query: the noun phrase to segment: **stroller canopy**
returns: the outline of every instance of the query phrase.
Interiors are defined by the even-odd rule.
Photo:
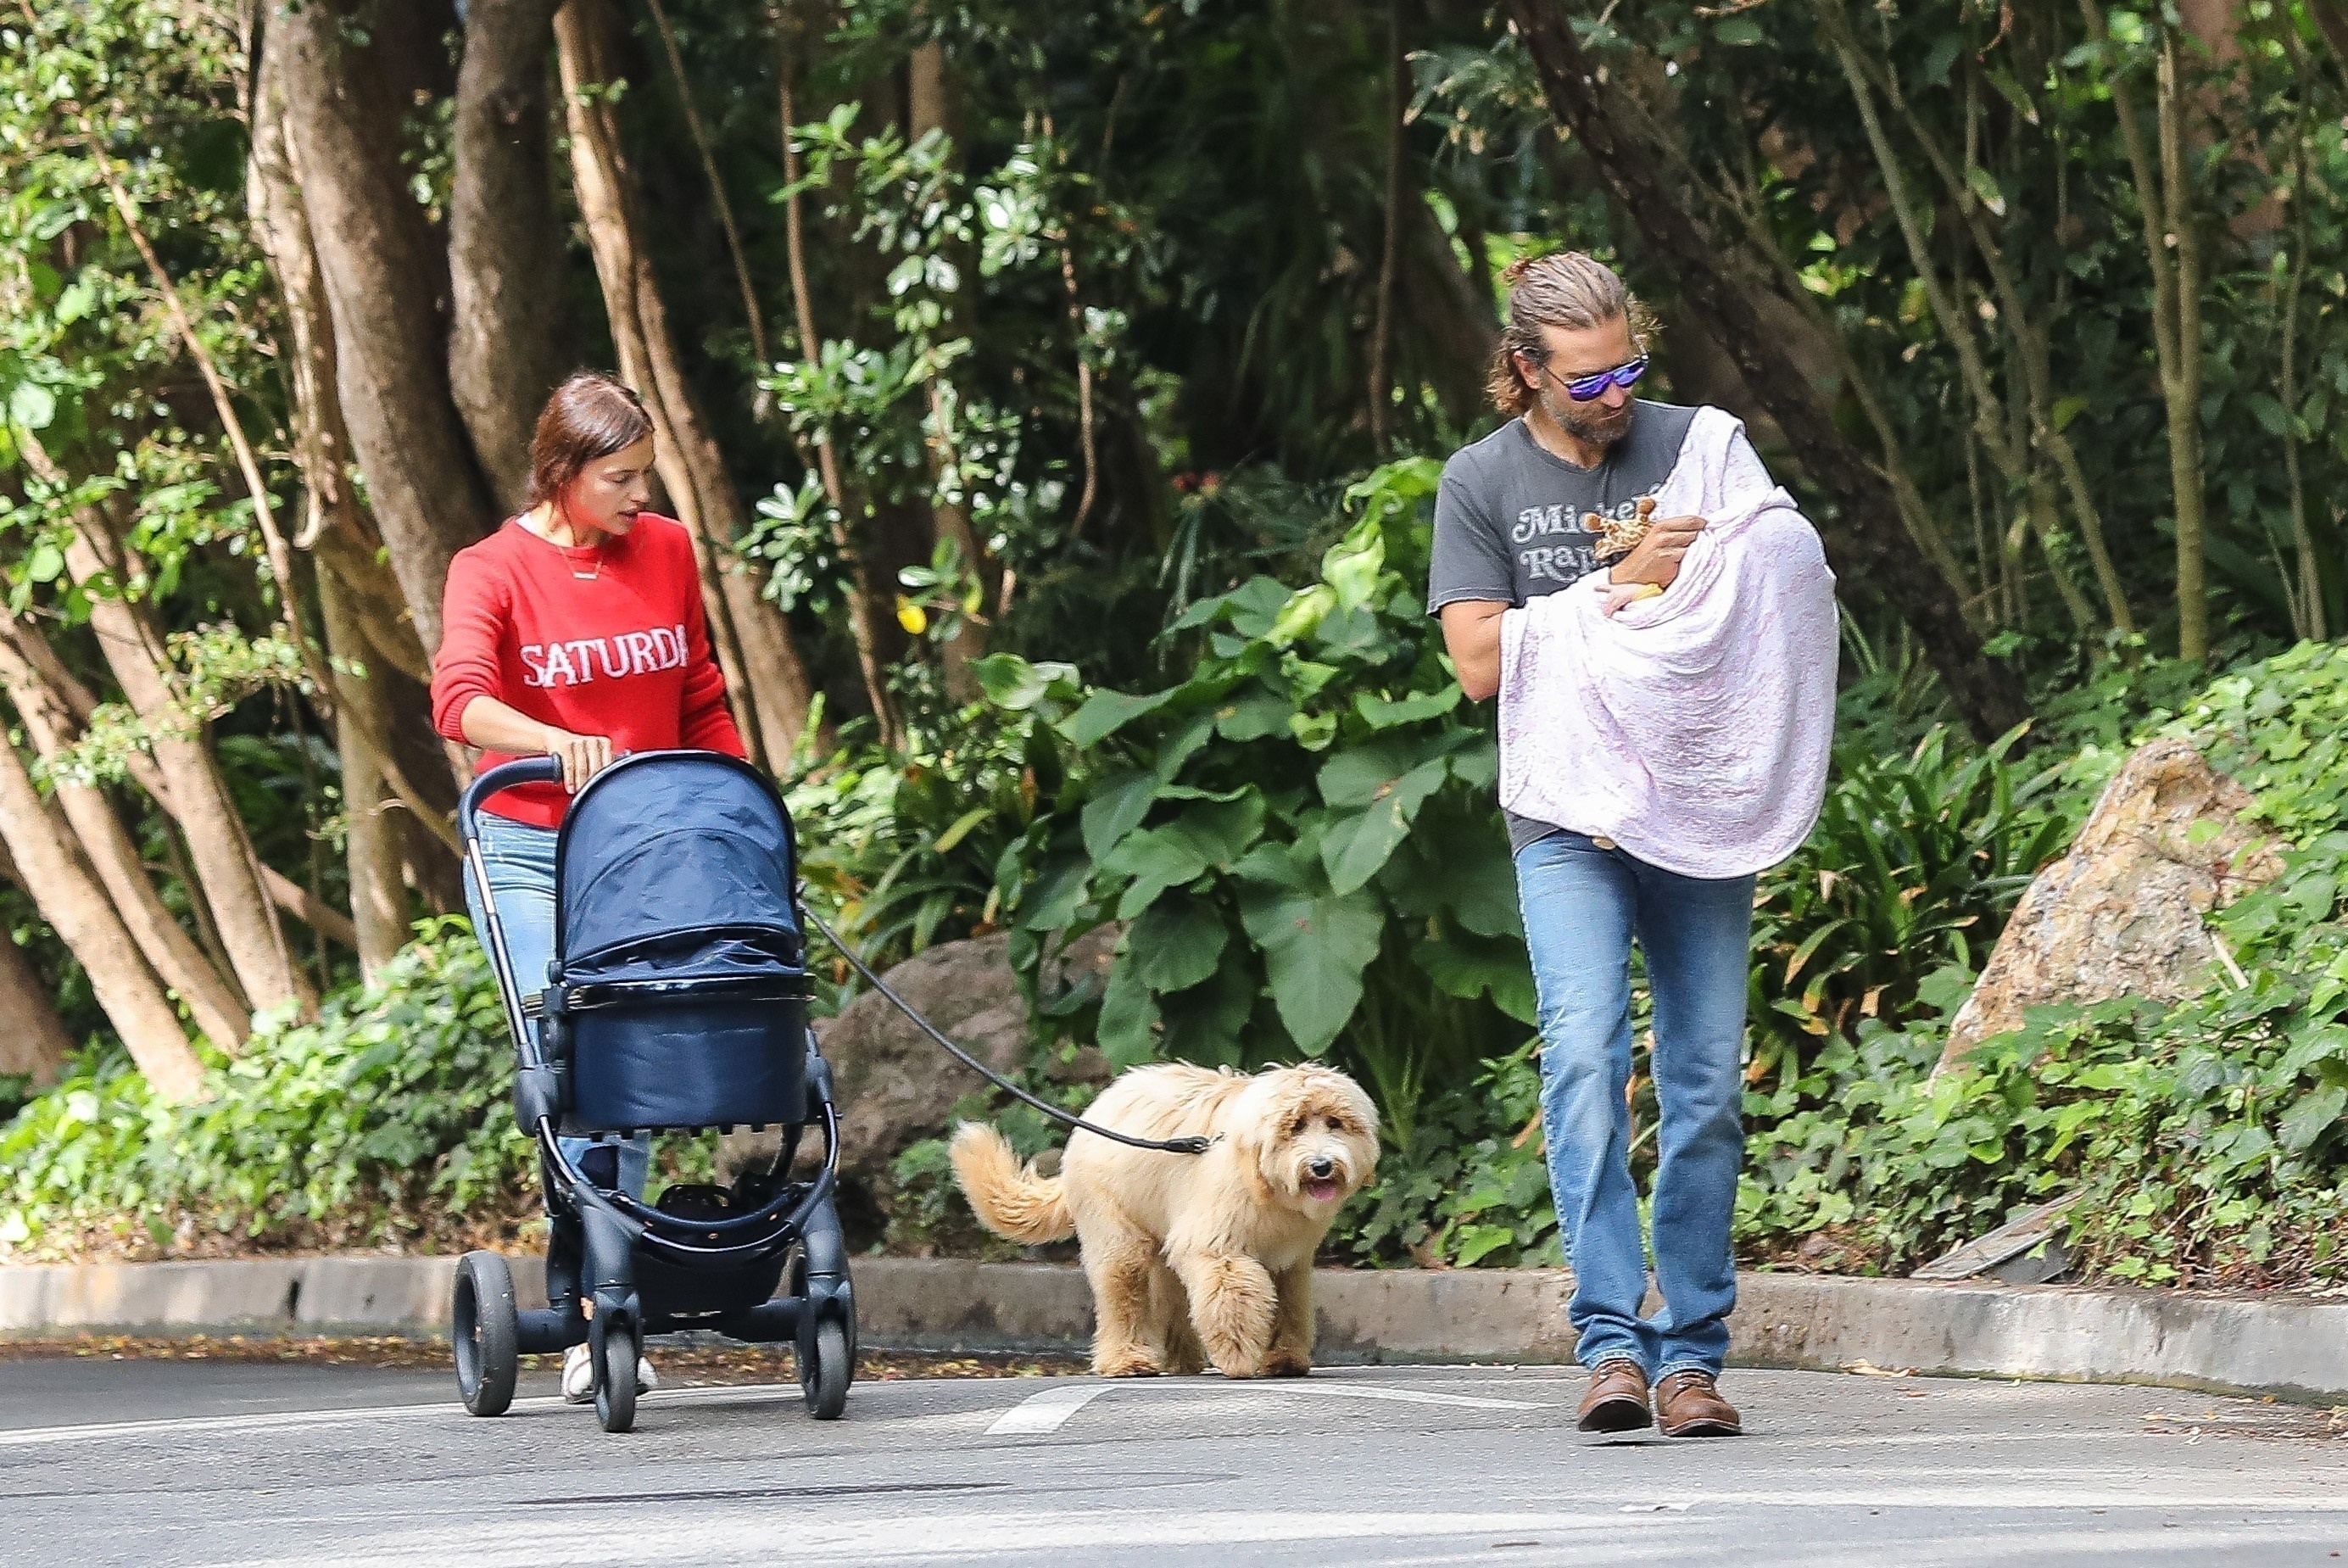
[[[795,903],[796,855],[790,820],[771,785],[746,763],[711,752],[659,752],[624,758],[600,775],[576,798],[563,822],[557,855],[557,961],[565,985],[798,974],[803,972],[803,938]]]

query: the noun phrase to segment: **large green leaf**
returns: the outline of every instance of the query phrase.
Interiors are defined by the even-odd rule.
[[[1373,741],[1334,753],[1320,769],[1316,779],[1323,799],[1333,807],[1364,807],[1375,803],[1394,789],[1402,778],[1434,756],[1440,765],[1442,756],[1422,738],[1383,736]]]
[[[1216,712],[1220,732],[1225,738],[1236,742],[1248,742],[1283,732],[1295,708],[1292,698],[1256,684],[1231,696]]]
[[[1157,792],[1158,781],[1150,773],[1132,772],[1115,777],[1098,787],[1083,810],[1080,820],[1086,850],[1097,861],[1106,861],[1120,842],[1144,820]]]
[[[1413,944],[1413,956],[1440,991],[1468,1000],[1488,992],[1494,1004],[1514,1019],[1529,1025],[1537,1021],[1538,997],[1528,958],[1522,943],[1448,930]]]
[[[1333,821],[1322,841],[1321,856],[1334,892],[1342,894],[1359,889],[1378,872],[1407,835],[1422,803],[1446,782],[1447,759],[1436,756],[1382,788],[1369,806]]]
[[[1102,872],[1131,878],[1119,902],[1117,913],[1119,919],[1131,919],[1147,908],[1168,888],[1183,885],[1202,875],[1210,864],[1196,844],[1170,826],[1128,833],[1101,862]]]
[[[1455,709],[1462,699],[1462,689],[1454,682],[1435,692],[1417,694],[1395,701],[1375,693],[1364,692],[1355,696],[1355,710],[1376,730],[1437,717]]]
[[[1097,1045],[1112,1067],[1124,1069],[1153,1059],[1157,1053],[1158,1006],[1155,998],[1135,971],[1135,966],[1121,951],[1108,981],[1099,1016]]]
[[[1259,982],[1251,964],[1241,959],[1220,964],[1212,976],[1189,990],[1156,998],[1163,1023],[1158,1047],[1165,1057],[1210,1065],[1244,1067],[1245,1030],[1259,992]]]
[[[1308,1054],[1319,1054],[1334,1041],[1361,1001],[1364,975],[1376,957],[1386,916],[1378,900],[1365,889],[1340,895],[1329,889],[1314,844],[1303,841],[1289,846],[1262,845],[1236,867],[1243,926],[1264,955],[1269,986],[1281,1019],[1296,1044]]]
[[[1083,903],[1095,867],[1084,855],[1070,855],[1047,865],[1020,899],[1018,926],[1022,930],[1040,932],[1059,931],[1069,925]]]
[[[1076,712],[1058,725],[1061,733],[1077,748],[1089,748],[1134,719],[1154,711],[1170,700],[1179,690],[1179,686],[1152,694],[1135,696],[1106,690],[1094,690]]]
[[[1220,913],[1210,901],[1178,892],[1156,901],[1129,928],[1124,941],[1129,955],[1122,961],[1134,966],[1139,978],[1154,992],[1178,992],[1200,984],[1215,973],[1229,940],[1229,930]]]
[[[1397,913],[1412,918],[1444,916],[1481,935],[1522,939],[1522,924],[1515,875],[1504,830],[1494,811],[1481,799],[1470,803],[1456,793],[1437,797],[1421,810],[1411,833],[1392,857],[1377,883]]]

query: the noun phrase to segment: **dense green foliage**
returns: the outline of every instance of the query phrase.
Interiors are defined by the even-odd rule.
[[[448,1246],[474,1234],[498,1235],[532,1206],[530,1147],[505,1111],[513,1061],[489,966],[460,920],[428,927],[374,987],[336,1000],[316,1025],[281,1026],[256,1035],[241,1058],[214,1063],[209,1099],[179,1108],[160,1103],[127,1063],[105,1055],[39,1098],[0,1131],[0,1253],[33,1257],[94,1251],[206,1253],[257,1248]]]

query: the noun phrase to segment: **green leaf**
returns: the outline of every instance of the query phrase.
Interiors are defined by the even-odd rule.
[[[1207,861],[1196,848],[1167,827],[1128,834],[1100,863],[1103,872],[1122,875],[1132,879],[1120,898],[1117,912],[1118,919],[1131,919],[1150,905],[1166,888],[1187,884],[1205,872]]]
[[[1085,848],[1095,861],[1106,861],[1122,841],[1145,820],[1158,789],[1158,779],[1150,773],[1130,772],[1104,782],[1084,807],[1080,820]]]
[[[1442,934],[1413,944],[1412,956],[1441,992],[1467,1000],[1488,993],[1496,1006],[1517,1021],[1529,1026],[1537,1021],[1538,997],[1529,961],[1522,942],[1447,931]]]
[[[1719,21],[1715,29],[1715,36],[1721,44],[1740,47],[1756,46],[1765,42],[1766,36],[1760,26],[1751,19],[1740,16],[1733,16]]]
[[[1515,1232],[1509,1226],[1487,1223],[1462,1226],[1452,1236],[1451,1263],[1459,1267],[1472,1266],[1491,1253],[1516,1241]]]
[[[13,422],[27,429],[38,431],[47,428],[56,416],[56,397],[48,388],[31,382],[22,382],[11,390],[8,401],[9,415]]]
[[[1244,1032],[1260,990],[1252,965],[1243,961],[1224,962],[1206,982],[1190,989],[1158,997],[1162,1024],[1159,1047],[1165,1057],[1219,1066],[1244,1066]]]
[[[1331,807],[1365,807],[1382,799],[1395,789],[1400,780],[1428,760],[1430,748],[1423,739],[1401,737],[1385,737],[1334,754],[1318,769],[1317,779],[1323,798]],[[1440,771],[1444,759],[1439,752],[1432,758]]]
[[[1149,1061],[1156,1057],[1159,1014],[1156,1000],[1120,943],[1120,954],[1111,972],[1100,1008],[1097,1044],[1112,1068],[1123,1069]]]
[[[1422,694],[1394,702],[1375,693],[1359,693],[1355,698],[1355,710],[1375,730],[1436,718],[1455,709],[1462,699],[1462,690],[1455,682],[1434,693]]]
[[[1218,729],[1224,738],[1236,742],[1248,742],[1283,732],[1295,710],[1293,702],[1283,695],[1256,685],[1238,694],[1215,710]]]
[[[1977,165],[1967,167],[1965,177],[1967,187],[1980,202],[1995,216],[2003,217],[2005,213],[2006,204],[2003,195],[1993,175],[1987,170]]]
[[[2065,431],[2075,419],[2091,407],[2091,400],[2084,395],[2075,395],[2059,399],[2051,409],[2051,419],[2054,428],[2058,432]]]
[[[1010,711],[1025,711],[1047,696],[1073,696],[1076,686],[1076,671],[1074,665],[1061,663],[1033,663],[1010,653],[997,653],[974,661],[971,666],[989,701]]]
[[[1447,759],[1437,756],[1381,789],[1378,798],[1362,810],[1334,821],[1322,841],[1321,856],[1334,892],[1346,894],[1364,885],[1383,868],[1397,846],[1405,840],[1423,801],[1444,783],[1447,771]]]
[[[949,851],[958,845],[974,828],[992,818],[994,812],[992,807],[979,807],[965,812],[937,839],[932,847],[935,852],[942,854]]]
[[[1138,696],[1102,689],[1092,693],[1076,713],[1059,724],[1058,729],[1071,743],[1080,748],[1089,748],[1128,723],[1158,709],[1173,697],[1179,687]]]
[[[1071,923],[1083,903],[1096,869],[1091,861],[1082,855],[1071,855],[1050,865],[1020,898],[1018,929],[1039,932],[1061,931]]]
[[[1139,979],[1154,992],[1178,992],[1198,985],[1215,973],[1229,939],[1229,929],[1214,904],[1205,900],[1179,893],[1158,900],[1138,918],[1126,934],[1124,944]]]
[[[1364,975],[1378,954],[1385,916],[1376,899],[1365,889],[1341,896],[1329,890],[1317,858],[1306,843],[1285,846],[1262,845],[1237,866],[1242,923],[1264,955],[1269,987],[1283,1026],[1304,1053],[1318,1055],[1335,1039],[1361,1001]]]
[[[1384,535],[1374,521],[1365,519],[1325,552],[1322,565],[1322,579],[1334,592],[1337,607],[1350,611],[1366,605],[1375,591],[1385,564]]]
[[[2285,1148],[2295,1153],[2305,1150],[2338,1121],[2343,1110],[2348,1109],[2348,1088],[2328,1083],[2300,1098],[2281,1118],[2279,1126],[2280,1139]]]
[[[64,571],[66,562],[62,552],[53,545],[44,543],[37,546],[30,552],[26,564],[26,573],[30,582],[45,584],[55,581]]]

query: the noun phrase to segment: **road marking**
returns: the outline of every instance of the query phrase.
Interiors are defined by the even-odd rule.
[[[1265,1391],[1292,1392],[1387,1400],[1403,1403],[1481,1408],[1526,1410],[1558,1408],[1549,1403],[1437,1393],[1409,1388],[1331,1382],[1294,1382],[1278,1386],[1264,1385]]]
[[[1040,1391],[1004,1413],[987,1429],[988,1436],[1047,1434],[1056,1431],[1080,1408],[1110,1390],[1110,1383],[1058,1386]]]

